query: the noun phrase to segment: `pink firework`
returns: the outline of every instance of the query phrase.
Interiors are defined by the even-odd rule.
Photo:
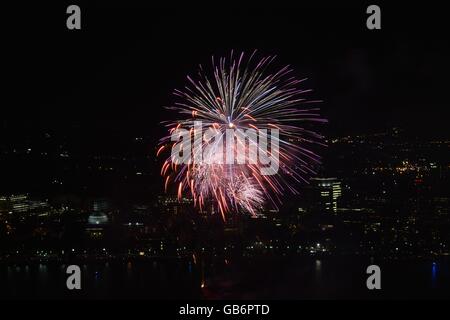
[[[210,206],[221,213],[225,221],[227,212],[244,212],[255,215],[267,205],[277,208],[281,201],[281,196],[287,192],[298,194],[297,187],[303,183],[308,183],[309,177],[315,174],[314,168],[320,161],[320,157],[310,149],[313,144],[325,145],[323,136],[310,129],[314,122],[327,122],[319,115],[319,108],[305,107],[319,101],[304,100],[303,95],[310,91],[299,87],[305,79],[297,79],[290,68],[286,66],[271,73],[274,57],[265,57],[255,62],[254,53],[244,60],[244,52],[235,58],[232,52],[229,59],[220,58],[217,63],[212,57],[212,71],[209,75],[200,65],[197,79],[187,77],[188,83],[183,90],[175,90],[176,103],[167,109],[175,111],[179,116],[179,120],[164,122],[170,134],[161,139],[157,155],[172,149],[172,154],[163,163],[161,173],[165,180],[165,190],[175,183],[179,199],[184,195],[193,198],[195,206],[203,210]],[[183,150],[183,162],[173,156],[175,151]],[[268,163],[267,159],[272,159],[272,170],[270,174],[264,173]],[[189,134],[174,137],[174,133],[182,129]],[[256,136],[242,134],[258,132]]]

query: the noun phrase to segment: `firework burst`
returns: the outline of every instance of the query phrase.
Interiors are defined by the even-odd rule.
[[[195,206],[202,210],[210,206],[221,213],[224,221],[228,212],[247,212],[254,215],[267,203],[274,207],[281,203],[281,196],[287,192],[298,194],[297,186],[302,183],[307,183],[310,176],[315,174],[314,169],[315,165],[320,162],[320,157],[310,149],[313,144],[324,145],[324,137],[308,128],[315,122],[326,122],[320,116],[318,108],[306,106],[317,101],[303,99],[304,94],[311,91],[299,88],[305,79],[296,79],[289,65],[270,73],[274,57],[266,57],[259,60],[255,60],[255,52],[246,59],[243,53],[235,57],[232,52],[229,58],[212,59],[212,71],[208,73],[200,66],[197,79],[187,76],[188,82],[184,89],[173,91],[178,101],[168,108],[178,114],[179,120],[164,122],[170,134],[161,139],[157,155],[188,143],[185,139],[173,139],[173,133],[182,128],[187,129],[194,146],[191,157],[182,163],[169,156],[163,163],[161,173],[165,180],[166,192],[170,185],[176,185],[179,199],[185,194],[193,198]],[[279,135],[271,136],[271,150],[263,149],[258,142],[267,137],[260,135],[255,141],[256,149],[251,148],[252,143],[239,133],[249,129],[265,132],[277,131]],[[254,154],[264,154],[276,160],[277,174],[262,174],[262,169],[268,164],[259,158],[255,161]],[[231,150],[234,156],[242,161],[226,162],[226,150]],[[207,138],[207,131],[215,133],[214,139]],[[229,133],[231,128],[233,135],[230,140]],[[196,126],[201,121],[202,128]],[[199,157],[202,161],[193,161]]]

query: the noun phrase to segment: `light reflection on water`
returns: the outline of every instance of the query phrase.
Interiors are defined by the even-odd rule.
[[[82,292],[69,292],[65,286],[67,275],[65,271],[68,265],[46,264],[0,265],[0,298],[71,298],[75,297],[98,298],[118,297],[131,298],[210,298],[225,298],[230,297],[239,299],[247,297],[264,298],[326,298],[340,295],[361,298],[360,292],[367,295],[365,284],[367,265],[377,261],[367,259],[365,264],[351,260],[338,261],[320,258],[282,263],[272,261],[243,263],[238,261],[221,266],[202,262],[195,265],[189,261],[175,261],[167,262],[149,261],[145,262],[137,261],[86,263],[80,264],[82,272]],[[441,272],[447,264],[440,262],[425,262],[406,262],[402,263],[394,262],[381,265],[382,274],[383,292],[389,292],[391,287],[394,296],[412,293],[425,296],[427,289],[442,290],[448,294],[450,289],[450,280]],[[202,283],[207,285],[209,296],[205,295],[201,287]],[[401,288],[405,283],[411,287]]]
[[[431,273],[432,283],[432,287],[435,288],[437,287],[437,280],[438,266],[436,262],[433,262],[432,264]]]

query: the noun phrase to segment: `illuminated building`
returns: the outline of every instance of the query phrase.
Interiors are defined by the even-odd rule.
[[[104,234],[104,230],[109,221],[108,216],[103,212],[99,209],[107,209],[107,206],[102,202],[94,202],[93,207],[94,211],[88,218],[88,224],[86,228],[86,231],[89,236],[94,239],[98,238],[102,238]]]
[[[331,212],[336,213],[338,206],[338,200],[341,196],[341,182],[336,178],[312,178],[311,181],[311,186],[313,193],[313,198],[315,209],[325,212]]]
[[[105,212],[109,210],[110,208],[110,204],[108,200],[104,199],[97,199],[93,201],[92,208],[94,212]]]
[[[108,223],[108,216],[107,218],[106,214],[99,212],[95,212],[89,216],[88,219],[88,224],[93,225],[103,225],[107,223]]]
[[[163,196],[159,196],[158,199],[158,206],[165,212],[170,214],[177,215],[183,212],[184,208],[191,205],[193,201],[191,200],[193,199],[182,197],[179,201],[176,196],[170,195],[165,195]]]
[[[20,195],[0,196],[0,213],[26,213],[28,212],[46,208],[48,207],[48,203],[45,201],[30,200],[27,194],[18,194]]]
[[[11,211],[14,213],[27,212],[29,209],[28,196],[24,194],[20,194],[22,195],[11,195],[9,199],[11,208]]]

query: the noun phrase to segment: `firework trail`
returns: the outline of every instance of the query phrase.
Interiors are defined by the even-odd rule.
[[[169,135],[161,139],[157,156],[187,142],[181,141],[172,141],[172,133],[181,128],[188,129],[191,140],[201,145],[201,149],[193,149],[192,158],[194,159],[201,153],[202,162],[190,160],[186,163],[178,163],[169,156],[163,163],[161,173],[165,180],[165,191],[173,184],[177,187],[179,199],[185,194],[194,199],[194,205],[202,210],[207,206],[211,206],[220,212],[225,221],[227,212],[247,212],[254,215],[268,202],[275,208],[281,203],[280,196],[288,192],[298,194],[296,186],[302,183],[307,183],[310,176],[315,174],[314,168],[321,158],[309,148],[315,144],[324,145],[324,137],[314,131],[304,128],[314,122],[327,122],[320,116],[318,108],[306,108],[307,104],[318,102],[305,100],[302,96],[309,91],[298,87],[305,79],[295,79],[289,66],[284,67],[273,73],[268,71],[275,57],[271,56],[255,61],[255,52],[246,60],[243,53],[235,57],[232,51],[229,59],[221,58],[217,61],[212,57],[212,72],[208,73],[200,66],[197,80],[187,76],[188,83],[183,90],[174,90],[177,101],[173,106],[166,107],[179,115],[179,120],[164,122],[169,131]],[[272,139],[270,151],[264,150],[268,155],[276,156],[279,173],[272,175],[261,174],[262,161],[252,161],[250,143],[237,133],[248,128],[257,130],[278,131],[280,136]],[[233,139],[236,143],[231,146],[238,157],[244,158],[244,163],[228,163],[224,161],[225,155],[224,141],[229,144],[231,140],[227,140],[227,129],[235,129],[236,133]],[[206,139],[204,135],[211,128],[219,139]],[[198,129],[195,125],[200,120],[203,128]],[[277,150],[273,148],[275,142],[280,146]],[[261,153],[259,145],[257,152]]]

